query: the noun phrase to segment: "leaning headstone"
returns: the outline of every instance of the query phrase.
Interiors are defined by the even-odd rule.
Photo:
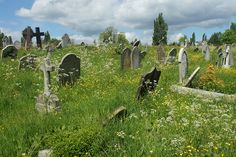
[[[44,150],[40,150],[38,153],[38,157],[52,157],[52,150],[46,149]]]
[[[134,46],[139,46],[140,42],[140,40],[138,40],[134,42],[133,46],[136,47]]]
[[[123,51],[123,53],[121,55],[121,69],[130,69],[131,67],[131,50],[129,48],[125,48]]]
[[[25,48],[27,51],[30,47],[31,49],[32,43],[32,39],[34,35],[34,33],[30,26],[29,26],[23,30],[22,33],[23,36],[25,40]]]
[[[61,49],[62,47],[62,41],[60,41],[56,47],[56,49]]]
[[[106,126],[109,122],[110,121],[113,119],[117,118],[120,119],[126,116],[127,114],[127,109],[123,106],[121,106],[116,109],[115,110],[115,111],[109,114],[106,120],[103,121],[103,126]]]
[[[14,45],[10,45],[6,46],[3,50],[2,48],[2,54],[1,58],[5,58],[9,57],[13,59],[15,59],[17,57],[17,53],[18,51]]]
[[[183,83],[184,78],[185,79],[188,69],[188,62],[187,53],[184,48],[181,48],[178,56],[179,70],[179,82],[182,83]]]
[[[175,59],[177,55],[177,49],[176,48],[172,48],[168,55],[166,62],[166,64],[173,64],[175,61]]]
[[[226,45],[225,52],[224,50],[223,57],[223,66],[224,68],[228,68],[234,65],[233,60],[233,55],[231,50],[231,46],[230,45]]]
[[[60,62],[58,73],[59,84],[64,85],[69,84],[73,85],[75,81],[80,78],[80,58],[79,58],[74,54],[71,53],[66,55],[62,58],[61,64]]]
[[[198,67],[198,69],[197,67],[188,79],[186,83],[185,82],[184,86],[187,87],[191,86],[192,82],[200,70],[200,67]]]
[[[64,34],[62,38],[62,46],[63,48],[66,47],[71,44],[71,41],[68,34]]]
[[[39,95],[36,100],[36,109],[38,112],[45,113],[57,111],[60,111],[61,108],[60,107],[59,100],[57,96],[51,92],[50,87],[51,77],[50,72],[54,71],[55,66],[54,68],[53,64],[52,66],[50,60],[51,52],[49,52],[47,58],[45,58],[43,63],[40,68],[43,72],[44,76],[44,93]]]
[[[158,48],[157,49],[157,58],[160,64],[164,64],[166,59],[165,52],[163,47],[162,44],[159,44]]]
[[[21,47],[21,43],[20,42],[16,40],[14,43],[14,46],[18,49],[22,48]]]
[[[37,59],[36,55],[29,54],[20,58],[19,69],[19,70],[24,69],[35,69],[36,67],[36,57]]]
[[[139,100],[149,92],[147,91],[153,91],[156,87],[158,83],[161,73],[161,71],[159,71],[155,68],[153,68],[150,72],[142,76],[141,79],[140,84],[137,91],[137,97],[136,95],[137,100]]]
[[[44,36],[44,32],[40,32],[40,28],[38,27],[35,28],[35,33],[33,33],[33,36],[37,37],[36,38],[37,47],[40,48],[42,48],[41,36]]]
[[[139,50],[137,46],[136,46],[132,49],[131,56],[131,68],[134,69],[139,68],[141,63],[141,60],[140,55],[141,51]]]

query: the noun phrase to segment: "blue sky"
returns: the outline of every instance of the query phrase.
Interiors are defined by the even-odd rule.
[[[28,25],[33,28],[39,26],[42,31],[49,31],[52,37],[59,38],[65,33],[68,33],[75,41],[79,43],[83,41],[90,43],[95,39],[97,39],[99,32],[103,31],[108,26],[113,26],[120,32],[124,32],[129,40],[136,38],[140,39],[144,43],[151,43],[152,39],[153,24],[153,20],[157,17],[158,13],[162,12],[166,21],[169,26],[168,37],[168,41],[175,41],[184,34],[190,37],[193,31],[197,35],[197,41],[201,39],[203,33],[206,33],[208,37],[215,32],[222,32],[226,29],[229,28],[230,22],[236,22],[236,12],[235,8],[236,4],[236,0],[227,0],[223,1],[219,0],[180,0],[182,1],[174,0],[114,0],[110,1],[104,0],[0,0],[0,30],[6,34],[12,35],[14,40],[19,40],[21,36],[21,31]]]

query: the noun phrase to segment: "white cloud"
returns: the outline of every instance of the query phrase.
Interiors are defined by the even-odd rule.
[[[180,33],[176,33],[178,34],[173,34],[169,36],[169,42],[178,42],[180,38],[184,36],[184,34]]]
[[[74,40],[75,43],[79,44],[83,42],[87,44],[91,44],[95,41],[93,40],[97,40],[97,37],[95,36],[91,36],[77,35],[72,35],[69,37],[73,40]]]
[[[15,12],[19,16],[31,18],[40,21],[47,21],[57,23],[76,30],[80,33],[84,34],[85,36],[97,34],[102,31],[108,26],[112,25],[120,31],[128,30],[141,31],[145,37],[148,33],[150,39],[151,37],[150,31],[153,27],[153,20],[157,17],[158,13],[163,12],[164,17],[169,26],[169,31],[172,34],[183,28],[192,27],[201,27],[208,28],[228,24],[232,19],[236,17],[236,1],[234,0],[191,0],[181,0],[183,1],[175,0],[36,0],[31,8],[21,8]]]

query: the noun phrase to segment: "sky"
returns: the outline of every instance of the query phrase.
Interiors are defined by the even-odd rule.
[[[85,42],[86,43],[92,43],[95,39],[97,40],[100,32],[104,31],[107,26],[112,26],[118,30],[116,31],[125,33],[127,39],[131,41],[136,38],[145,44],[152,44],[153,22],[157,17],[159,13],[163,13],[163,17],[168,25],[168,42],[178,41],[179,38],[184,35],[191,37],[192,33],[195,32],[197,40],[201,40],[203,33],[206,33],[207,37],[209,37],[215,32],[224,32],[224,30],[229,28],[231,22],[236,22],[236,0],[167,0],[0,0],[0,29],[4,34],[11,35],[14,40],[20,40],[22,31],[26,26],[31,26],[33,30],[38,26],[42,32],[49,31],[51,37],[60,39],[66,32],[77,43]]]

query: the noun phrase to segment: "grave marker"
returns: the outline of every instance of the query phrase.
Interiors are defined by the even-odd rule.
[[[183,83],[183,81],[187,73],[188,69],[188,63],[187,54],[184,48],[181,48],[178,56],[179,68],[179,82],[182,83]]]
[[[72,84],[70,85],[74,84],[75,81],[80,78],[80,58],[79,58],[74,54],[71,53],[66,55],[62,58],[61,64],[60,62],[58,73],[59,82],[61,85]]]
[[[166,61],[166,64],[173,64],[175,61],[175,59],[177,55],[177,49],[176,48],[172,48],[169,53]]]
[[[121,55],[121,69],[130,69],[131,67],[131,50],[129,48],[125,48],[123,51],[123,53]]]
[[[61,44],[62,48],[66,47],[71,44],[71,41],[68,34],[64,34],[62,38],[62,43]]]
[[[197,67],[188,79],[186,83],[185,82],[184,87],[188,87],[191,86],[193,80],[196,76],[200,70],[200,67],[198,67],[198,69]]]
[[[160,78],[161,72],[162,71],[158,71],[156,68],[152,68],[151,72],[150,72],[146,74],[141,77],[140,85],[139,85],[136,98],[138,99],[136,100],[139,100],[149,92],[147,91],[153,91],[157,85]]]
[[[31,49],[32,44],[32,40],[34,33],[30,26],[29,26],[23,30],[22,34],[25,40],[25,48],[27,51],[30,47]]]
[[[228,68],[232,66],[234,64],[233,61],[233,55],[231,50],[231,46],[230,45],[226,45],[225,50],[223,54],[223,66],[224,68]]]
[[[160,64],[164,64],[166,59],[165,52],[163,47],[162,44],[159,44],[158,48],[157,49],[157,58]]]
[[[40,48],[42,48],[41,36],[44,36],[44,32],[40,32],[40,28],[38,27],[35,28],[35,33],[33,33],[33,36],[37,37],[36,38],[37,47]]]
[[[141,63],[140,54],[141,53],[137,46],[135,46],[132,51],[131,54],[131,68],[134,69],[139,68]]]
[[[2,53],[1,57],[2,59],[5,58],[9,57],[13,59],[15,59],[17,57],[17,53],[18,51],[14,45],[10,45],[6,46],[3,50],[2,48]]]
[[[19,69],[19,70],[24,69],[35,69],[36,67],[36,56],[31,54],[29,54],[20,58]]]

